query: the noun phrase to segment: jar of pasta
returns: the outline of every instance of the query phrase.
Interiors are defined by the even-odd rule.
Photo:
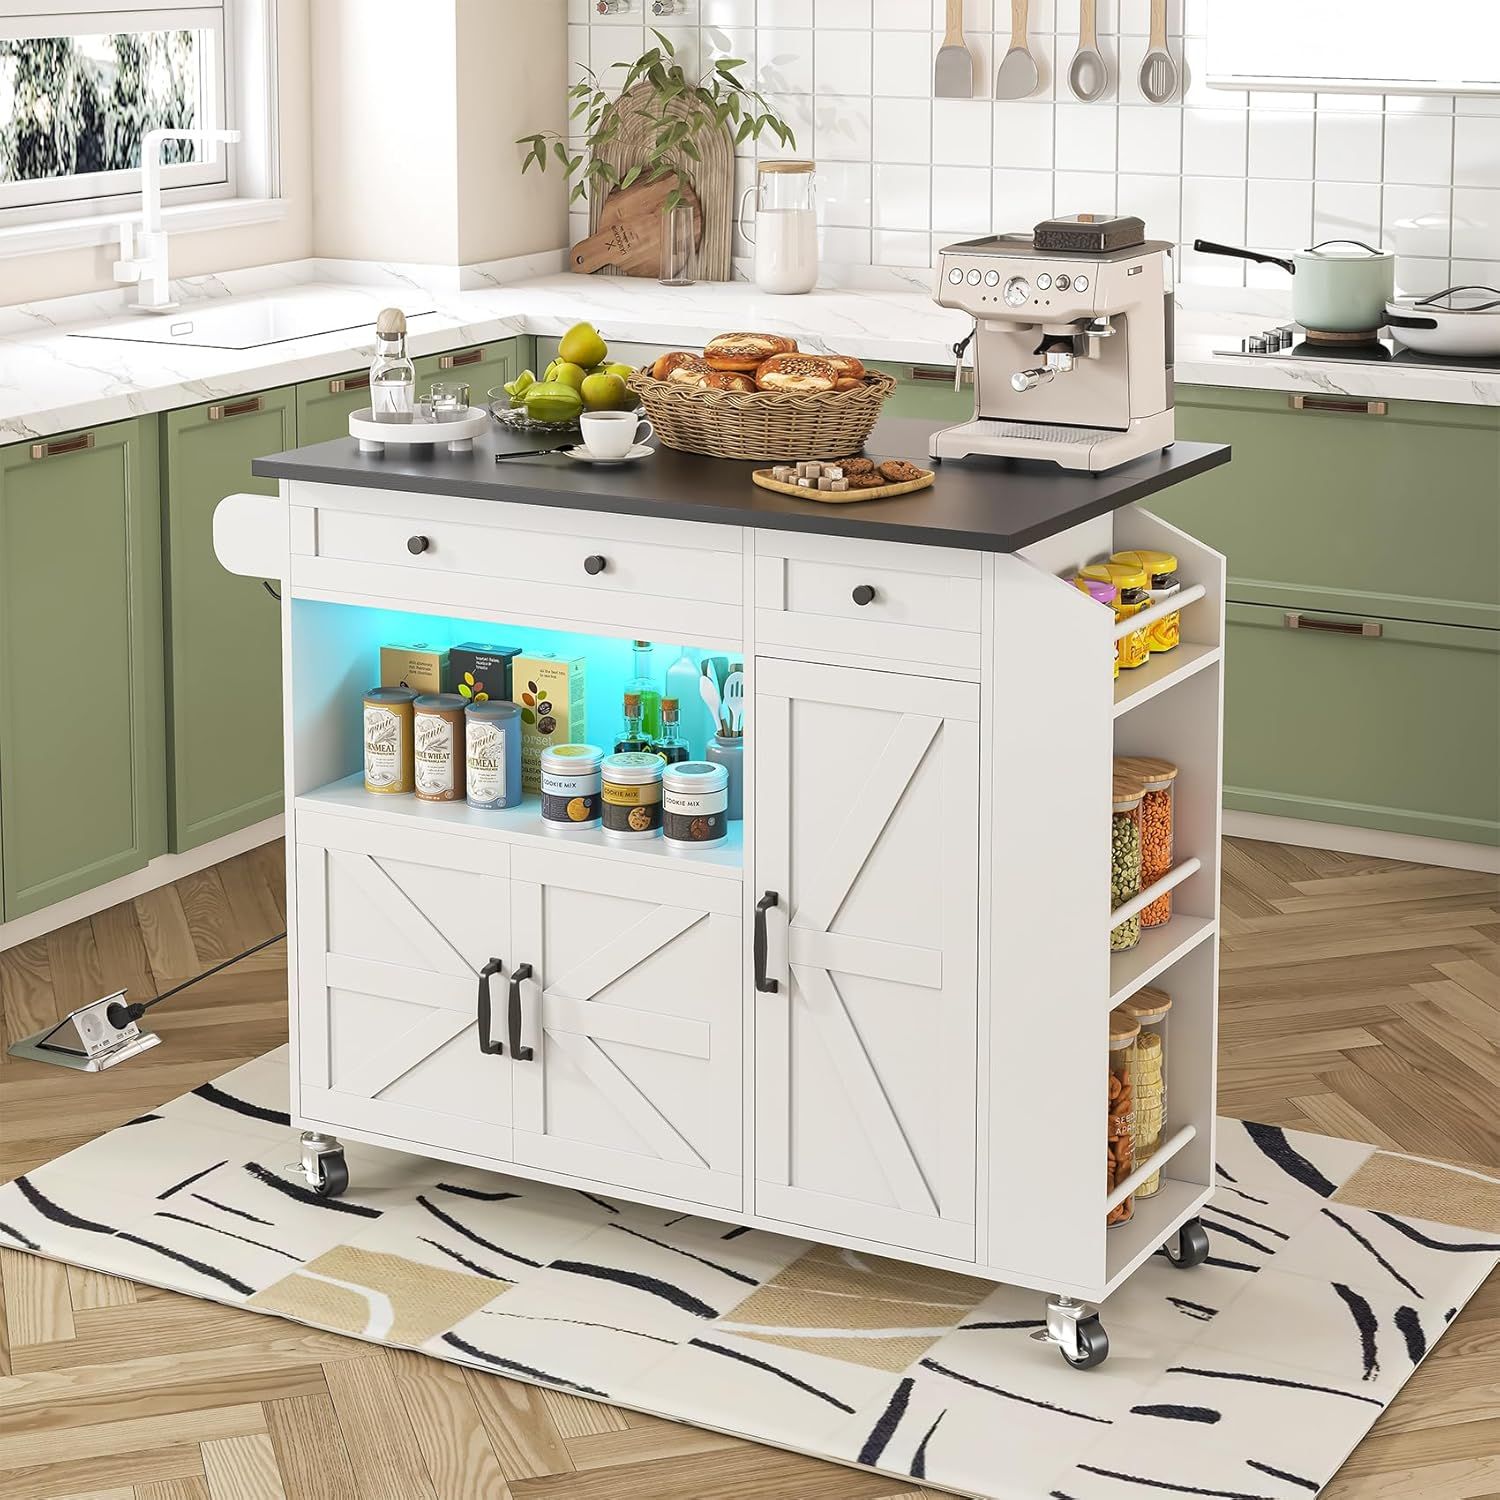
[[[1155,757],[1134,756],[1117,758],[1116,764],[1141,781],[1144,788],[1141,810],[1141,881],[1143,890],[1170,873],[1174,860],[1174,789],[1179,767],[1172,763]],[[1150,928],[1166,924],[1172,913],[1172,892],[1168,890],[1142,909],[1140,919],[1143,927]]]
[[[1179,592],[1178,561],[1175,555],[1160,550],[1138,549],[1113,553],[1111,562],[1136,568],[1146,573],[1149,604],[1154,606]],[[1180,610],[1173,610],[1146,629],[1148,650],[1154,654],[1169,651],[1180,643]]]
[[[1149,605],[1148,575],[1139,567],[1111,562],[1092,563],[1080,569],[1076,581],[1081,585],[1091,580],[1110,583],[1116,590],[1114,608],[1117,627],[1144,610]],[[1128,631],[1116,641],[1117,660],[1121,669],[1131,669],[1145,665],[1149,655],[1145,629]]]
[[[1134,1171],[1134,1093],[1129,1070],[1130,1050],[1141,1029],[1139,1023],[1120,1008],[1110,1012],[1107,1123],[1107,1191],[1111,1192]],[[1107,1225],[1111,1227],[1127,1222],[1133,1217],[1133,1197],[1127,1197],[1123,1202],[1107,1212]]]
[[[1172,1005],[1171,997],[1164,990],[1148,987],[1140,990],[1118,1008],[1139,1024],[1139,1033],[1127,1049],[1127,1074],[1133,1105],[1133,1149],[1135,1164],[1144,1164],[1159,1148],[1166,1133],[1167,1113],[1165,1022]],[[1135,1197],[1151,1197],[1161,1190],[1161,1172],[1156,1172],[1136,1188]]]
[[[1111,832],[1111,908],[1117,908],[1137,896],[1141,889],[1141,806],[1144,793],[1144,783],[1123,768],[1120,761],[1116,759],[1113,781]],[[1123,951],[1133,948],[1140,940],[1141,918],[1137,915],[1117,924],[1110,932],[1111,951]]]

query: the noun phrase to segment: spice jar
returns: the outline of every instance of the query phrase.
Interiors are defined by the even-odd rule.
[[[1107,1191],[1111,1192],[1134,1171],[1134,1094],[1129,1071],[1130,1050],[1141,1029],[1139,1023],[1120,1008],[1110,1012],[1107,1135]],[[1112,1227],[1129,1221],[1133,1216],[1133,1195],[1107,1213],[1107,1225]]]
[[[601,766],[604,750],[592,745],[569,743],[550,747],[542,752],[539,759],[539,779],[543,825],[548,832],[574,832],[598,827],[601,819]]]
[[[662,784],[664,761],[652,751],[630,751],[606,756],[602,763],[603,828],[607,836],[618,839],[640,840],[658,837],[662,827]]]
[[[418,695],[413,689],[401,687],[374,687],[363,698],[364,786],[368,793],[411,793],[414,785],[413,705]]]
[[[1081,574],[1074,578],[1075,586],[1095,601],[1110,607],[1112,614],[1117,591],[1113,583],[1105,580],[1084,578]],[[1120,671],[1120,660],[1118,648],[1112,651],[1113,667],[1113,678],[1118,679]]]
[[[1147,573],[1149,604],[1154,605],[1178,593],[1181,587],[1177,572],[1179,560],[1172,554],[1150,548],[1113,553],[1111,562],[1137,568]],[[1152,653],[1161,653],[1176,648],[1180,638],[1180,610],[1173,610],[1146,629],[1148,650]]]
[[[496,810],[517,805],[522,801],[521,762],[521,724],[519,707],[512,702],[485,699],[468,703],[465,714],[466,801],[473,808]]]
[[[1167,1114],[1166,1082],[1165,1021],[1172,1004],[1170,996],[1160,989],[1147,987],[1141,990],[1119,1008],[1139,1024],[1139,1033],[1127,1050],[1127,1070],[1134,1110],[1132,1139],[1135,1163],[1143,1165],[1158,1150],[1166,1132]],[[1158,1170],[1137,1188],[1134,1197],[1151,1197],[1161,1190],[1161,1174]]]
[[[1141,886],[1141,806],[1144,795],[1144,786],[1140,779],[1124,769],[1117,758],[1114,769],[1111,832],[1111,908],[1117,908],[1140,893]],[[1140,916],[1136,915],[1116,925],[1110,933],[1110,950],[1117,952],[1133,948],[1139,941],[1141,927]]]
[[[417,696],[413,705],[414,719],[415,794],[418,799],[443,802],[461,800],[465,793],[464,728],[465,699],[456,694],[433,694]]]
[[[1115,763],[1143,782],[1144,792],[1141,808],[1141,888],[1149,887],[1170,872],[1174,859],[1174,787],[1179,768],[1171,762],[1153,757],[1121,757]],[[1164,925],[1172,915],[1172,891],[1160,895],[1143,909],[1140,915],[1142,925],[1148,928]]]
[[[677,848],[708,848],[723,844],[728,837],[728,772],[725,766],[704,761],[687,761],[667,765],[663,773],[663,831],[667,845]]]
[[[1078,572],[1077,580],[1110,582],[1116,589],[1114,608],[1117,626],[1142,611],[1149,605],[1148,574],[1138,567],[1111,562],[1088,564]],[[1131,669],[1144,665],[1149,655],[1145,629],[1129,631],[1116,641],[1117,658],[1121,669]]]

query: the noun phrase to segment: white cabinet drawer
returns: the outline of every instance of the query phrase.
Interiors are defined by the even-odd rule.
[[[320,505],[293,515],[293,582],[310,588],[490,609],[526,617],[621,625],[658,634],[673,630],[738,639],[742,633],[742,565],[740,533],[733,528],[677,526],[651,518],[621,518],[516,506],[499,522],[487,517],[481,503],[436,499],[421,517],[386,506],[356,509]],[[384,500],[365,493],[360,501]]]
[[[975,668],[980,665],[981,591],[980,557],[974,552],[782,533],[761,533],[756,537],[756,633],[758,646],[806,647],[829,652]]]

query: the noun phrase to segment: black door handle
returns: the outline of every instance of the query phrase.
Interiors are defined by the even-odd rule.
[[[521,983],[533,977],[533,969],[529,963],[521,963],[514,968],[509,982],[508,1003],[508,1034],[512,1058],[521,1061],[531,1060],[534,1056],[534,1048],[522,1045],[521,1038],[522,1013]]]
[[[486,1055],[504,1055],[504,1044],[491,1039],[491,1003],[490,980],[493,975],[503,972],[503,961],[493,957],[481,970],[478,983],[477,1024],[480,1051]]]
[[[876,590],[872,585],[862,584],[855,587],[852,592],[852,599],[855,604],[862,607],[872,603],[876,596]]]
[[[414,555],[418,555],[429,549],[430,541],[426,535],[416,534],[407,539],[407,550]]]
[[[768,977],[766,968],[768,949],[766,912],[779,904],[779,894],[773,891],[767,891],[756,904],[753,947],[755,978],[755,988],[761,993],[775,993],[779,991],[779,981]]]
[[[593,554],[586,557],[583,564],[585,572],[591,576],[595,576],[603,572],[607,565],[607,560],[603,555]]]

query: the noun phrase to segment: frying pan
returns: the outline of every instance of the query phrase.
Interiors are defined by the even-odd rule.
[[[1201,240],[1193,242],[1197,252],[1230,256],[1279,267],[1293,274],[1293,313],[1296,321],[1315,334],[1373,335],[1386,321],[1386,304],[1395,294],[1395,255],[1353,240],[1329,240],[1295,253],[1289,258]]]
[[[1393,335],[1405,346],[1423,354],[1500,359],[1500,289],[1481,286],[1452,287],[1426,297],[1392,299],[1386,305],[1386,321]]]

